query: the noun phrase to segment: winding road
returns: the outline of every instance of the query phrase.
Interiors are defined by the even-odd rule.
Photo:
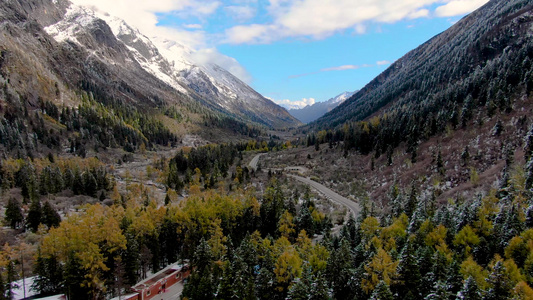
[[[252,159],[249,164],[249,167],[255,171],[257,170],[258,163],[259,159],[265,153],[262,153],[255,155]]]
[[[289,174],[287,175],[299,181],[312,187],[319,192],[326,196],[329,200],[337,203],[342,205],[346,207],[350,210],[355,219],[359,214],[360,210],[360,206],[355,202],[338,194],[325,186],[319,183],[308,178],[302,177],[297,175]]]
[[[358,216],[361,209],[359,204],[349,199],[342,196],[323,185],[319,183],[308,178],[292,174],[287,175],[301,182],[310,186],[327,197],[329,200],[347,207],[355,218]],[[248,165],[256,171],[259,158],[265,153],[261,153],[253,157],[253,158]],[[285,170],[295,169],[299,169],[302,167],[286,167]]]

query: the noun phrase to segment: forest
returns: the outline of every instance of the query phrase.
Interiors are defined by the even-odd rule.
[[[533,206],[531,202],[533,183],[533,128],[527,136],[525,150],[527,165],[518,168],[510,157],[506,163],[516,171],[504,174],[499,187],[470,199],[458,197],[443,205],[436,202],[436,195],[425,195],[414,183],[411,187],[391,186],[388,196],[390,205],[379,209],[370,201],[363,201],[360,215],[347,221],[336,236],[329,233],[333,222],[317,209],[309,191],[300,192],[289,186],[283,175],[272,176],[269,185],[260,196],[237,176],[222,173],[225,167],[233,165],[240,152],[253,144],[209,146],[179,153],[167,162],[166,170],[175,170],[179,179],[193,168],[189,183],[182,185],[187,197],[178,202],[176,192],[170,188],[163,206],[151,200],[144,185],[131,182],[124,192],[119,192],[105,173],[101,163],[94,159],[68,161],[52,157],[33,161],[9,160],[2,164],[2,185],[22,188],[31,213],[24,217],[19,203],[11,203],[4,220],[15,229],[23,226],[39,235],[34,267],[34,288],[43,295],[65,293],[76,299],[100,299],[118,294],[148,275],[178,260],[190,260],[194,270],[183,291],[182,299],[407,299],[530,299],[533,295]],[[109,194],[114,204],[86,204],[60,222],[57,213],[45,203],[43,207],[33,193],[55,193],[69,186],[70,173],[75,174],[70,181],[79,187],[79,193],[96,189]],[[19,277],[19,248],[30,247],[23,243],[13,247],[5,244],[1,253],[1,275],[3,294],[9,299],[10,282]],[[42,184],[50,180],[49,172],[61,174],[64,183]],[[214,186],[207,184],[216,172],[220,173]],[[39,221],[33,221],[34,215],[40,215]],[[168,175],[168,185],[173,184]]]

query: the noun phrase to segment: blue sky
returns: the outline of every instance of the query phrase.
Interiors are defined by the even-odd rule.
[[[208,55],[208,60],[220,64],[267,97],[280,104],[301,106],[319,101],[324,101],[343,92],[359,89],[388,67],[391,63],[433,36],[447,29],[463,16],[484,4],[488,0],[229,0],[225,1],[215,0],[73,0],[79,4],[92,5],[124,19],[147,35],[162,36],[175,40]]]

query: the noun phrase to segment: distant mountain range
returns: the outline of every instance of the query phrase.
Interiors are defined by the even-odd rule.
[[[288,109],[288,112],[297,119],[304,123],[309,123],[321,117],[342,103],[347,99],[351,97],[355,92],[345,92],[335,97],[323,102],[317,102],[312,105],[309,105],[302,108],[296,109]]]

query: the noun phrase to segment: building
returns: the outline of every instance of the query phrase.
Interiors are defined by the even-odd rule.
[[[122,297],[123,300],[149,300],[164,292],[169,288],[175,284],[182,281],[189,276],[191,271],[188,264],[173,264],[147,278],[135,285],[132,289],[135,293],[130,294]]]

